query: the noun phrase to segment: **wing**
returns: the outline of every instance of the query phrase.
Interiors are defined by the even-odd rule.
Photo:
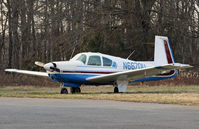
[[[86,80],[91,82],[100,83],[107,83],[115,81],[119,79],[124,79],[130,81],[131,79],[131,81],[147,77],[152,76],[159,74],[161,74],[165,72],[167,72],[174,69],[180,69],[192,67],[189,65],[178,64],[176,65],[171,64],[167,64],[165,65],[164,65],[156,67],[151,67],[142,69],[132,70],[121,72],[119,72],[111,74],[99,76],[87,78]]]
[[[25,70],[11,69],[5,69],[6,72],[10,72],[19,73],[31,75],[40,76],[48,77],[48,73],[44,72],[40,72],[32,71]]]

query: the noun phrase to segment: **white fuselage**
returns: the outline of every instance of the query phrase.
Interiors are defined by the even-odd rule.
[[[50,77],[54,80],[60,82],[65,82],[79,84],[79,85],[84,84],[92,84],[94,83],[90,83],[86,81],[86,78],[96,76],[108,74],[125,71],[140,69],[151,67],[155,65],[153,61],[134,61],[126,59],[121,58],[99,53],[95,53],[90,52],[86,53],[80,53],[78,54],[70,60],[68,61],[52,62],[56,64],[56,67],[60,69],[60,72],[54,73],[54,72],[49,74]],[[54,65],[51,64],[53,63],[50,63],[46,64],[45,69],[47,69]],[[81,59],[80,55],[81,56],[83,57]],[[139,81],[143,81],[145,80],[141,80]],[[162,80],[162,79],[163,78],[159,79]],[[94,85],[98,85],[96,84],[94,84]],[[136,80],[131,80],[134,81]]]

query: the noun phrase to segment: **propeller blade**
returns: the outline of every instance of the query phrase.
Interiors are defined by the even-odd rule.
[[[56,63],[52,62],[54,63],[52,63],[55,68],[57,67]]]
[[[44,63],[37,61],[36,60],[35,65],[42,67],[44,67]]]

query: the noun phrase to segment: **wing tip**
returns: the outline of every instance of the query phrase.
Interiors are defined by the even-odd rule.
[[[8,72],[16,72],[18,70],[16,69],[6,69],[3,71]]]

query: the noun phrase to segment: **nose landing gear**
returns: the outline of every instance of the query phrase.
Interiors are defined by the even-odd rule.
[[[68,94],[68,92],[67,88],[62,88],[60,94]]]
[[[70,90],[72,94],[79,93],[81,93],[81,89],[78,87],[71,87]]]
[[[77,88],[72,87],[71,86],[70,91],[72,94],[81,93],[81,89],[79,87]],[[68,92],[67,88],[62,88],[60,94],[68,94]]]
[[[70,93],[73,94],[77,93],[81,93],[81,91],[80,87],[70,87]],[[61,90],[60,94],[68,94],[68,92],[67,88],[64,87],[67,85],[63,85],[66,83],[60,83]],[[78,86],[80,86],[79,84]]]

